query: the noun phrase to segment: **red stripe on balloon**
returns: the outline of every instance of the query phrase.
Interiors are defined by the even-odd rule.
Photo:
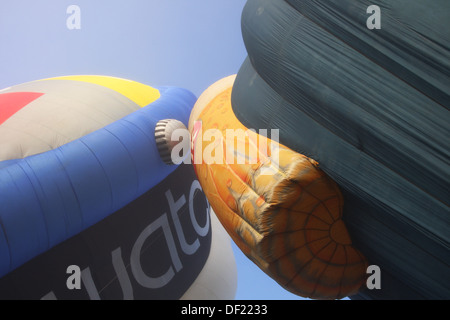
[[[45,93],[31,92],[12,92],[0,94],[0,125],[8,119],[18,111],[24,107],[28,104],[44,94]]]

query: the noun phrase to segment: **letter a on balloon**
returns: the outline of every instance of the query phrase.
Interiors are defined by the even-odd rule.
[[[381,11],[379,6],[375,5],[371,5],[367,8],[366,13],[372,13],[372,15],[368,18],[366,22],[367,28],[371,30],[374,29],[381,29]]]
[[[374,289],[381,289],[381,272],[379,266],[375,265],[369,265],[367,269],[367,274],[371,274],[368,278],[366,282],[367,288],[371,290]]]
[[[70,290],[77,289],[81,289],[81,272],[79,266],[75,265],[69,265],[67,269],[66,273],[71,274],[67,279],[66,284],[68,289]]]

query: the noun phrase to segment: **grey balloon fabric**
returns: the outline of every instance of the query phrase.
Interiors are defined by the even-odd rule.
[[[449,148],[450,33],[442,27],[448,19],[450,1],[436,1],[428,3],[421,1],[376,1],[381,9],[381,29],[369,30],[365,22],[371,15],[365,11],[372,3],[368,1],[316,1],[248,0],[242,15],[242,32],[248,55],[238,74],[233,88],[232,103],[235,114],[246,127],[257,129],[279,129],[281,143],[318,161],[323,170],[341,186],[345,198],[344,217],[356,246],[368,257],[369,263],[379,265],[382,273],[382,290],[363,290],[357,298],[450,298],[450,269]]]

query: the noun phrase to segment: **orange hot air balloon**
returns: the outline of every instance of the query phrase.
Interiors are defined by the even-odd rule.
[[[199,98],[192,111],[188,126],[192,137],[192,158],[199,181],[214,211],[225,228],[241,250],[266,273],[286,289],[301,296],[319,299],[337,299],[356,293],[365,281],[366,276],[367,260],[353,245],[342,218],[343,198],[337,184],[320,169],[317,162],[245,127],[234,115],[231,105],[231,93],[235,76],[229,76],[210,86]]]

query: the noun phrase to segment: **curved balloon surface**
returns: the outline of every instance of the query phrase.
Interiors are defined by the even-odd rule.
[[[186,125],[196,98],[189,90],[173,87],[155,88],[129,80],[103,76],[69,76],[29,82],[0,91],[0,265],[0,297],[9,299],[177,299],[199,286],[198,276],[205,273],[211,277],[220,274],[228,286],[218,281],[205,287],[222,299],[234,298],[236,274],[233,270],[234,260],[228,240],[219,236],[220,245],[225,248],[221,260],[210,254],[212,234],[218,227],[211,223],[209,205],[191,166],[166,165],[160,157],[155,139],[155,126],[161,119],[175,119]],[[197,291],[192,298],[203,298],[205,293]],[[71,290],[76,284],[77,275],[80,282],[80,290]]]
[[[217,300],[232,299],[235,297],[237,288],[237,268],[234,258],[234,254],[232,250],[230,237],[221,224],[213,210],[211,208],[211,221],[212,237],[210,254],[202,270],[191,287],[186,291],[180,299],[183,300]]]
[[[248,0],[242,15],[242,33],[248,56],[238,73],[232,92],[232,107],[237,117],[246,127],[280,129],[279,142],[318,161],[322,169],[340,186],[345,200],[344,217],[355,244],[368,258],[369,264],[379,265],[381,272],[381,290],[364,289],[357,297],[389,299],[401,298],[440,299],[450,298],[450,216],[448,196],[450,173],[448,144],[450,113],[450,98],[448,88],[450,84],[450,32],[440,26],[449,18],[450,2],[443,0],[427,4],[421,1],[379,1],[381,29],[370,30],[366,25],[373,13],[370,9],[371,1],[340,1]]]
[[[234,115],[231,105],[231,91],[235,76],[230,76],[219,81],[207,89],[196,102],[189,121],[189,127],[192,137],[192,156],[197,176],[212,207],[225,228],[241,250],[266,273],[287,289],[302,296],[323,299],[341,298],[357,292],[364,282],[367,263],[363,255],[354,248],[342,218],[343,199],[338,186],[320,170],[317,162],[259,134],[249,131]]]

